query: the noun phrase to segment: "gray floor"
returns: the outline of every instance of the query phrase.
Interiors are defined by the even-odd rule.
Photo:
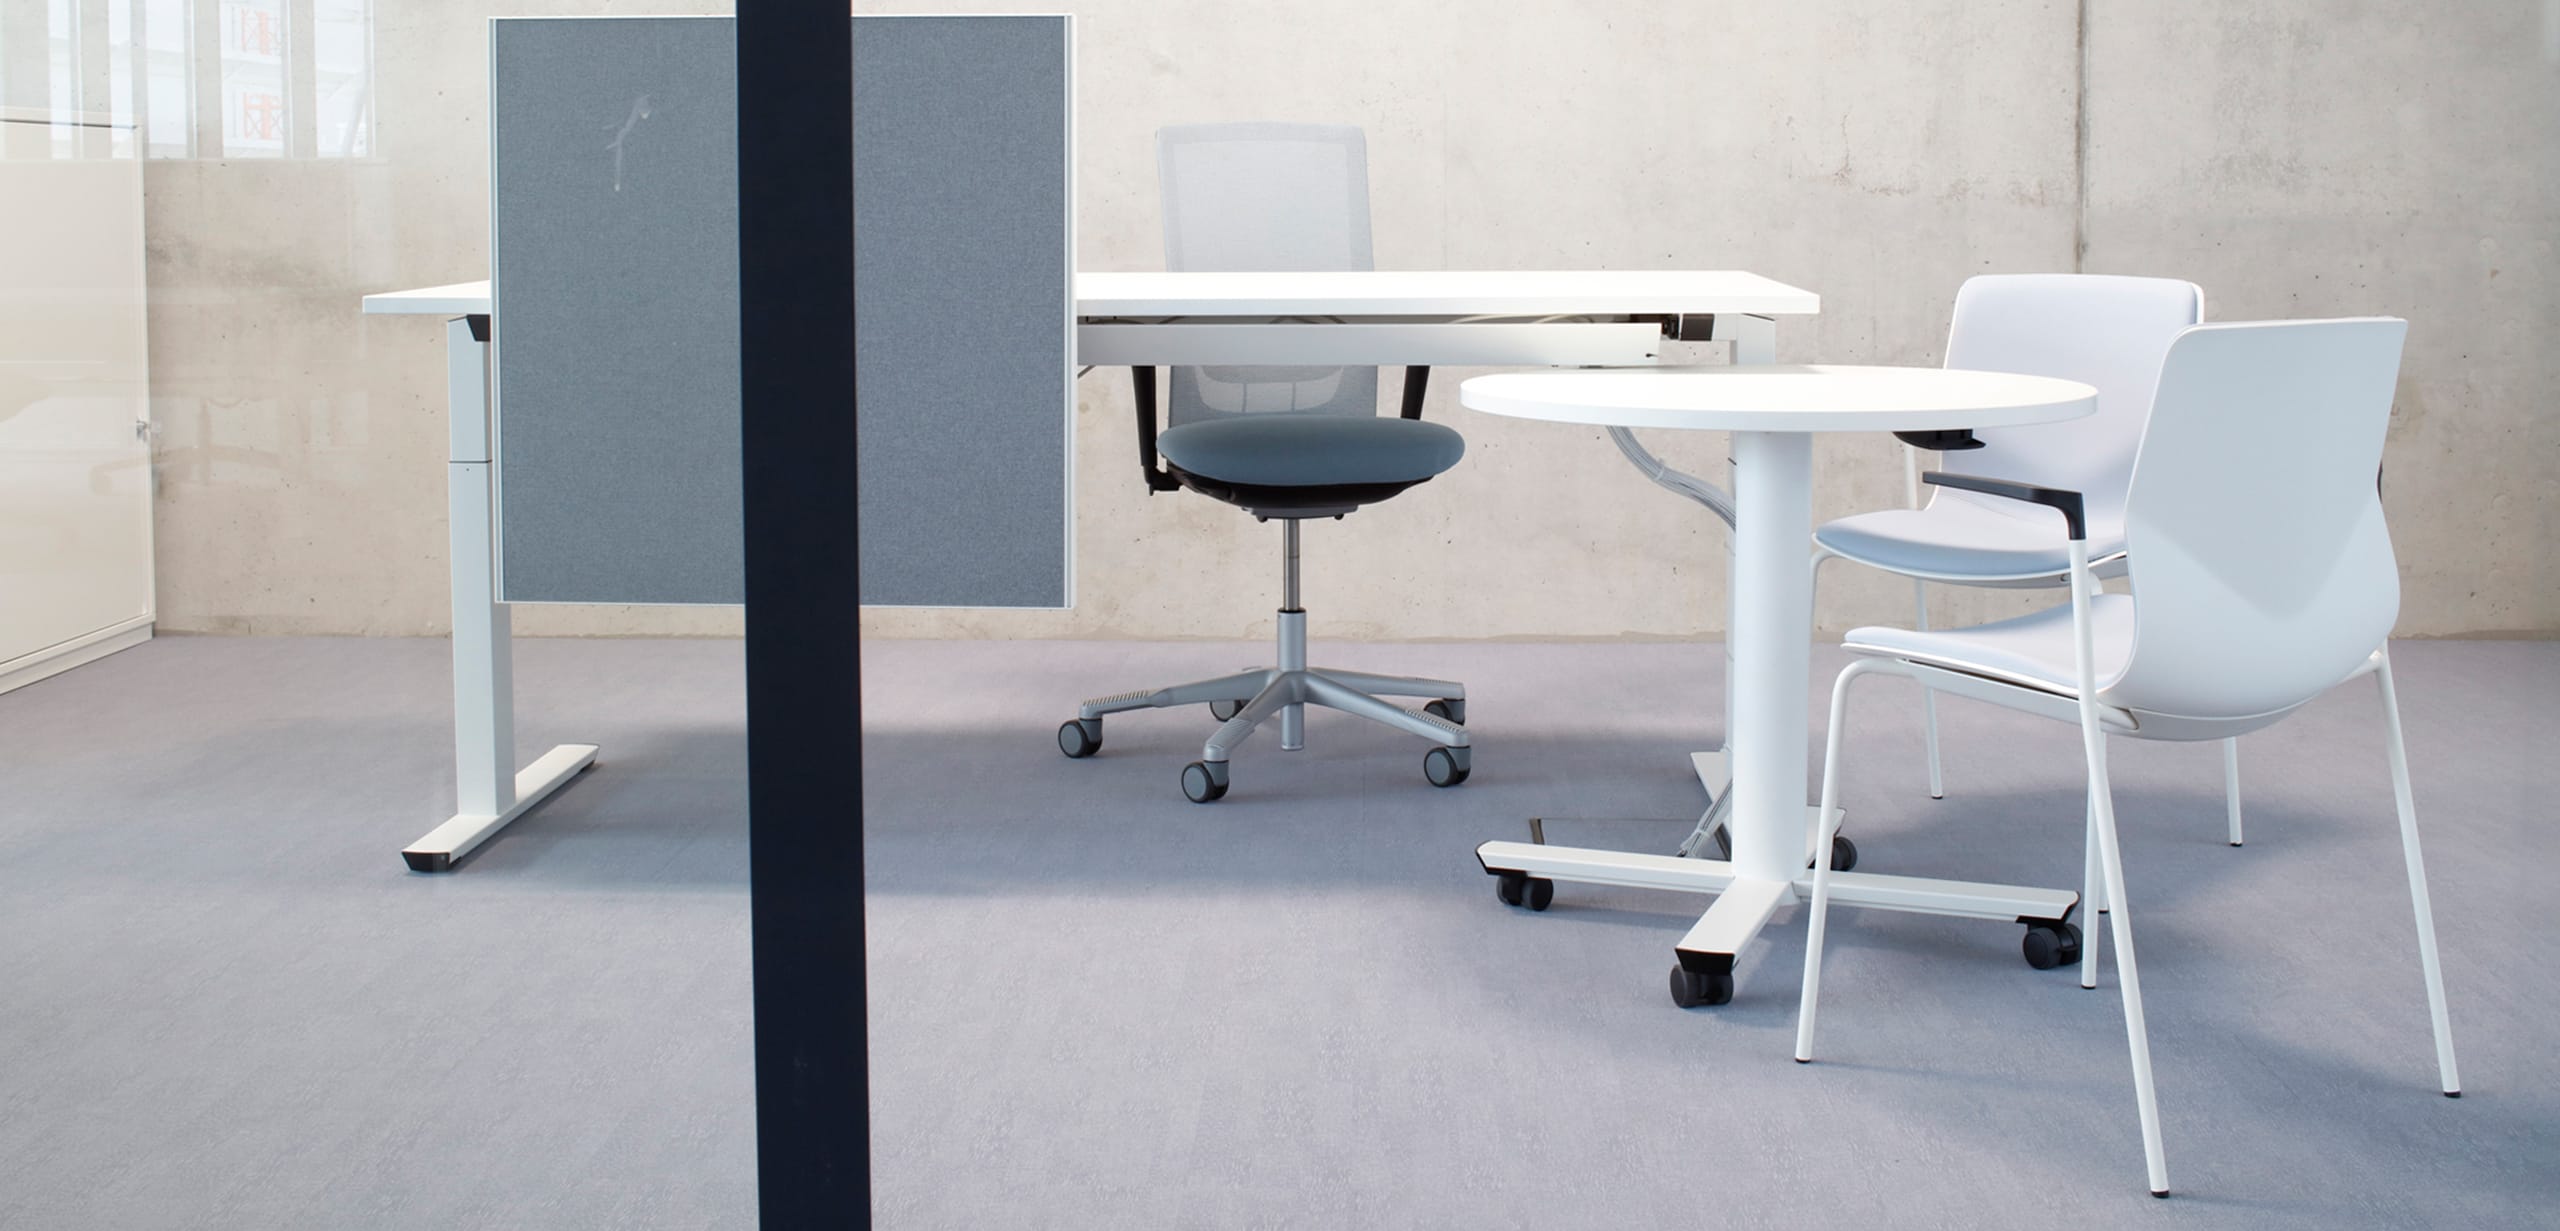
[[[1545,814],[1551,840],[1662,849],[1687,821],[1698,803],[1682,754],[1715,731],[1720,663],[1711,648],[1667,646],[1342,646],[1321,661],[1467,678],[1479,744],[1475,780],[1452,792],[1422,785],[1419,744],[1318,712],[1306,754],[1249,745],[1223,804],[1187,805],[1174,778],[1207,726],[1197,711],[1114,718],[1100,759],[1067,763],[1049,734],[1077,697],[1243,666],[1261,646],[882,643],[869,657],[867,767],[877,1208],[884,1227],[2551,1226],[2560,1219],[2560,971],[2545,936],[2560,836],[2548,822],[2560,644],[2410,643],[2397,650],[2468,1097],[2438,1098],[2370,686],[2349,687],[2244,744],[2252,842],[2225,847],[2212,747],[2117,743],[2118,788],[2177,1200],[2146,1198],[2112,977],[2095,994],[2020,962],[2014,926],[1848,912],[1836,920],[1821,1065],[1788,1063],[1800,931],[1784,911],[1729,1007],[1680,1012],[1663,991],[1670,947],[1702,900],[1566,885],[1543,917],[1498,906],[1469,849]],[[528,642],[519,649],[522,747],[599,741],[601,767],[448,877],[406,875],[394,852],[451,808],[444,646],[435,641],[164,639],[0,701],[0,1227],[737,1227],[753,1219],[740,648],[720,642]],[[1846,799],[1868,869],[2068,885],[2081,860],[2075,736],[2068,727],[1950,702],[1948,801],[1924,798],[1910,696],[1888,682],[1860,694]]]

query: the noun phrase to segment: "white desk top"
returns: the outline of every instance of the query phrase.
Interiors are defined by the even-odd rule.
[[[1462,383],[1458,400],[1468,408],[1504,416],[1614,426],[1786,432],[1889,431],[2001,427],[2068,420],[2094,412],[2096,390],[2079,382],[2014,374],[1918,367],[1767,365],[1670,367],[1522,372],[1475,377]]]
[[[1803,315],[1819,312],[1819,296],[1745,271],[1361,271],[1269,273],[1079,273],[1075,279],[1079,317],[1362,315],[1399,316],[1727,313]],[[458,315],[490,312],[490,285],[486,280],[368,295],[362,306],[366,314]]]
[[[1731,313],[1802,316],[1819,312],[1819,296],[1745,271],[1371,271],[1220,273],[1079,273],[1076,280],[1077,312],[1082,317],[1357,315],[1371,316],[1536,315],[1619,313]]]
[[[491,297],[489,281],[477,281],[372,294],[363,297],[363,313],[368,314],[401,315],[412,314],[450,316],[489,313]]]

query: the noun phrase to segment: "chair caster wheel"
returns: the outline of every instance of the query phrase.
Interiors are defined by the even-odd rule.
[[[2022,952],[2028,964],[2038,970],[2047,970],[2079,963],[2082,951],[2082,932],[2077,925],[2066,922],[2056,923],[2037,923],[2029,925],[2022,942]]]
[[[1244,707],[1245,701],[1212,701],[1208,703],[1209,711],[1215,719],[1221,722],[1233,719]]]
[[[1202,804],[1214,802],[1226,796],[1229,785],[1228,763],[1195,761],[1185,766],[1181,774],[1181,783],[1185,796],[1195,803]]]
[[[1470,749],[1463,747],[1443,747],[1432,749],[1426,753],[1424,764],[1425,776],[1432,786],[1445,788],[1459,785],[1466,781],[1470,773]]]
[[[1465,700],[1461,699],[1439,699],[1428,702],[1423,708],[1425,713],[1455,724],[1465,725]]]
[[[1057,738],[1061,752],[1070,759],[1081,759],[1093,755],[1102,745],[1102,723],[1100,719],[1079,719],[1069,720],[1058,729]]]
[[[1672,999],[1681,1009],[1722,1005],[1730,1002],[1734,992],[1734,981],[1731,974],[1701,974],[1675,964],[1670,973],[1669,984]]]
[[[1498,900],[1507,906],[1520,906],[1523,902],[1528,878],[1525,873],[1514,871],[1505,871],[1497,874],[1496,895]]]
[[[1836,872],[1844,872],[1852,870],[1857,863],[1858,852],[1854,843],[1845,836],[1835,834],[1833,842],[1832,863],[1832,870]]]
[[[1554,890],[1554,881],[1544,878],[1529,878],[1526,883],[1524,897],[1527,908],[1534,912],[1545,912],[1553,902]]]

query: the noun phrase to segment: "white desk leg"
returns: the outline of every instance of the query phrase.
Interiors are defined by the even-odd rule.
[[[493,497],[489,446],[486,319],[461,318],[448,323],[448,393],[452,443],[449,465],[449,506],[457,814],[402,851],[412,871],[441,872],[595,761],[597,747],[583,744],[558,746],[519,772],[513,772],[511,617],[495,593]]]
[[[1729,822],[1727,803],[1732,776],[1731,749],[1735,736],[1733,627],[1737,578],[1733,570],[1734,554],[1729,551],[1725,651],[1725,747],[1691,753],[1692,763],[1710,802],[1690,842],[1683,845],[1682,854],[1695,854],[1707,833]],[[1776,363],[1774,318],[1734,314],[1719,314],[1712,329],[1713,339],[1732,343],[1732,364],[1766,365]]]
[[[1732,995],[1735,959],[1781,904],[1792,903],[1805,851],[1806,683],[1810,667],[1809,569],[1811,437],[1802,433],[1738,432],[1733,434],[1736,514],[1733,559],[1733,591],[1727,751],[1733,773],[1727,817],[1732,844],[1732,878],[1706,913],[1675,948],[1674,991],[1682,1003],[1722,1003]]]

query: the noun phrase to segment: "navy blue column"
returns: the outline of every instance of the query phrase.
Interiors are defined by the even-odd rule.
[[[857,573],[851,18],[845,0],[740,0],[737,13],[744,568],[759,1194],[764,1227],[843,1229],[870,1226]]]

